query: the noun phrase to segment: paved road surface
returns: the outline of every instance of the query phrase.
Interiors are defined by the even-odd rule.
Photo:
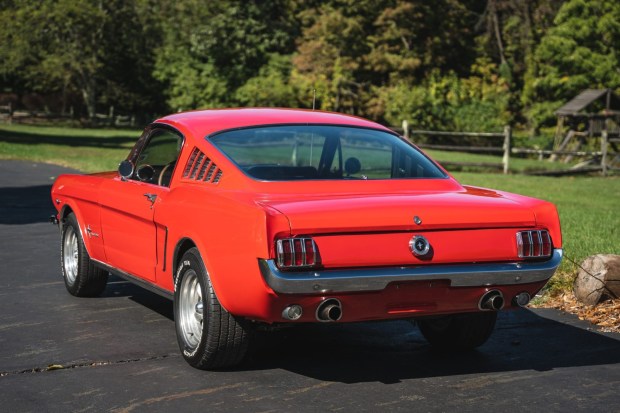
[[[587,323],[555,310],[523,310],[501,314],[497,329],[489,342],[474,353],[448,356],[433,353],[417,330],[405,321],[348,325],[320,325],[287,330],[261,337],[259,345],[242,368],[221,372],[204,372],[189,368],[179,354],[174,333],[171,302],[114,278],[101,298],[79,299],[66,293],[59,270],[59,232],[46,221],[52,210],[48,190],[54,177],[68,170],[55,166],[14,161],[0,161],[0,411],[67,412],[73,411],[158,412],[231,412],[404,411],[408,412],[549,411],[620,412],[620,335],[599,333]],[[48,370],[49,365],[61,365],[64,369]]]

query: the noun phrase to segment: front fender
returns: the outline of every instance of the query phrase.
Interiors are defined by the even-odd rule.
[[[80,233],[86,249],[90,257],[99,261],[105,262],[106,258],[103,246],[104,242],[100,224],[100,210],[98,202],[98,190],[101,178],[91,176],[77,175],[61,175],[57,179],[52,187],[51,193],[53,202],[59,213],[60,225],[69,213],[73,212],[78,222]]]

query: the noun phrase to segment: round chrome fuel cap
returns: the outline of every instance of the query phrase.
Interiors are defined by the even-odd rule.
[[[414,255],[419,256],[425,256],[430,250],[430,243],[425,237],[420,235],[416,235],[409,241],[409,245],[410,249]]]

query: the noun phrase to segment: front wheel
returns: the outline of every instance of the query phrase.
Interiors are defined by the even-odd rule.
[[[82,238],[77,220],[74,214],[70,213],[63,222],[61,236],[61,266],[66,288],[69,293],[78,297],[91,297],[98,296],[102,293],[106,286],[108,278],[108,272],[94,265],[90,258],[86,249]]]
[[[497,312],[481,312],[479,313],[473,313],[457,314],[433,318],[416,320],[421,332],[430,344],[442,350],[466,350],[475,348],[485,343],[490,336],[494,328],[497,317]]]
[[[199,369],[215,369],[235,366],[240,363],[247,352],[250,332],[250,327],[245,320],[239,320],[225,310],[220,304],[216,296],[207,271],[196,248],[192,248],[184,254],[176,276],[174,298],[174,317],[178,344],[185,360],[192,366]]]

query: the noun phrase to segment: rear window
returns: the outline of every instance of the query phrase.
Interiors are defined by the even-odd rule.
[[[377,130],[351,127],[314,125],[287,125],[258,127],[227,131],[211,136],[210,141],[233,161],[248,175],[256,179],[280,181],[287,180],[327,179],[361,179],[446,178],[445,174],[431,161],[414,147],[395,135]]]

